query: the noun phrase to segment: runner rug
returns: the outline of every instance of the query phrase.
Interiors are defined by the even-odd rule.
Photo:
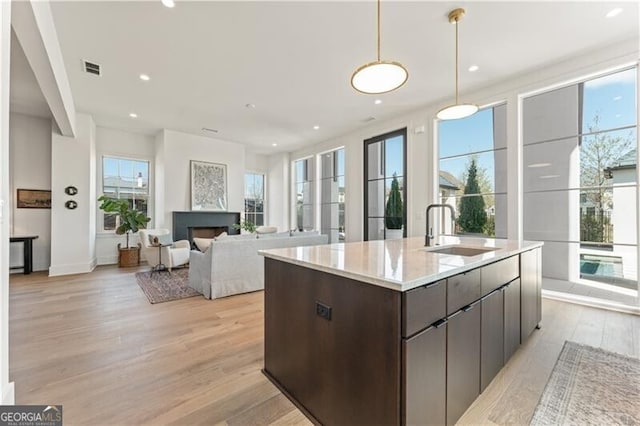
[[[135,274],[137,282],[147,297],[151,304],[166,302],[200,295],[199,292],[188,286],[188,278],[189,268],[174,269],[170,272],[139,272]]]
[[[531,425],[640,425],[640,360],[604,350],[566,341],[532,418]]]

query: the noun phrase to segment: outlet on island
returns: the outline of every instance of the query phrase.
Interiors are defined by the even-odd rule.
[[[332,308],[320,302],[316,301],[316,314],[321,317],[325,319],[330,321],[331,319],[331,314]]]

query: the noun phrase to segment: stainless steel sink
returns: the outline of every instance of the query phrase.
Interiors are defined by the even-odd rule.
[[[497,250],[497,248],[481,248],[461,246],[450,246],[446,247],[439,248],[435,247],[433,248],[423,249],[424,250],[433,253],[456,255],[470,257],[478,255]]]

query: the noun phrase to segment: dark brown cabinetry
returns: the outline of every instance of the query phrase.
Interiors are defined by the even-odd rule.
[[[402,293],[403,308],[402,312],[403,324],[403,337],[408,337],[412,335],[446,316],[445,310],[446,294],[446,280],[442,280]]]
[[[504,365],[504,326],[505,322],[504,313],[504,294],[502,289],[498,289],[481,299],[481,353],[480,358],[481,362],[480,371],[480,392],[484,391],[491,381],[494,378]]]
[[[447,315],[450,315],[461,309],[461,308],[470,304],[477,300],[481,297],[481,274],[480,269],[476,269],[464,273],[456,275],[447,279]]]
[[[454,424],[487,386],[540,321],[540,249],[507,258],[486,266],[402,292],[268,258],[265,262],[265,373],[313,422],[323,424],[410,424],[433,425]]]
[[[400,421],[401,349],[400,316],[401,292],[270,259],[265,259],[265,373],[309,415],[325,425],[351,424],[396,424]],[[326,312],[318,309],[318,302],[330,309],[330,315],[321,316]]]
[[[503,287],[504,299],[504,359],[506,363],[516,351],[520,345],[520,279],[517,279]]]
[[[447,424],[452,425],[458,420],[480,393],[480,324],[481,314],[479,301],[462,309],[448,319],[447,347],[447,383],[446,387],[447,403]]]
[[[446,321],[442,321],[437,324],[428,328],[417,335],[403,342],[405,372],[403,376],[403,388],[405,392],[403,415],[403,424],[410,425],[444,425],[446,420],[446,353],[447,325]]]
[[[521,269],[520,273],[521,281],[521,341],[525,341],[541,321],[541,277],[538,260],[541,253],[540,249],[536,249],[521,253]]]

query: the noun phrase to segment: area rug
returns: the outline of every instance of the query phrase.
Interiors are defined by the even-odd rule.
[[[566,341],[531,420],[531,425],[640,425],[640,360],[628,357],[601,349]]]
[[[180,269],[174,269],[170,272],[139,272],[135,274],[137,282],[147,297],[151,304],[166,302],[200,295],[199,292],[188,286],[188,268],[182,268]]]

